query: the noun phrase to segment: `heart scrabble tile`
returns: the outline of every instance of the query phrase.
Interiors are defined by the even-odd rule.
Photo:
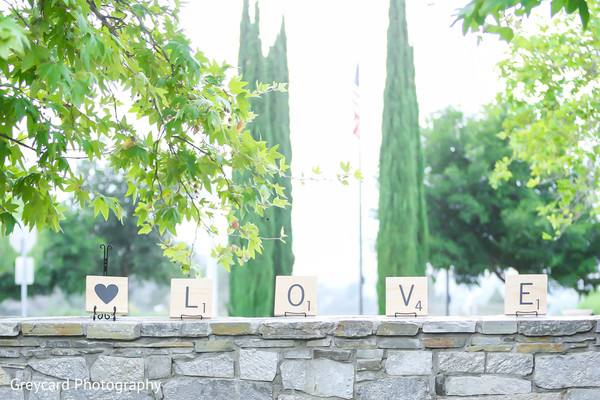
[[[116,309],[116,314],[124,315],[128,314],[128,277],[100,276],[86,276],[86,312],[91,313],[95,311],[98,314],[102,313],[107,314],[113,314]]]

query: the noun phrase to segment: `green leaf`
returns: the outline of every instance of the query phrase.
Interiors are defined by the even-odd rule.
[[[340,161],[340,166],[343,171],[347,173],[349,173],[350,169],[350,162],[345,163],[341,162]]]
[[[26,31],[23,27],[16,23],[14,19],[5,17],[3,14],[0,14],[0,58],[7,60],[9,57],[11,50],[19,54],[23,54],[25,50],[30,46]]]
[[[553,240],[553,236],[545,232],[543,232],[542,235],[543,240]]]
[[[275,198],[273,201],[273,205],[277,207],[283,208],[291,204],[286,200],[281,198]]]
[[[588,28],[588,23],[590,18],[590,14],[588,6],[586,1],[584,0],[580,0],[579,3],[579,12],[582,24],[584,29]]]
[[[565,8],[565,1],[567,0],[552,0],[551,5],[551,15],[553,16],[557,14],[564,6]]]
[[[484,27],[487,32],[499,34],[502,40],[509,42],[513,39],[514,35],[514,34],[513,30],[509,27],[504,27],[497,25],[485,24]]]
[[[579,6],[580,0],[565,0],[565,8],[567,12],[568,13],[572,13],[577,10]]]
[[[152,227],[148,224],[144,224],[140,230],[139,228],[138,234],[142,235],[143,234],[147,234],[151,232],[152,231]]]
[[[105,201],[105,198],[102,196],[97,196],[90,204],[90,206],[94,208],[94,215],[97,217],[98,213],[102,213],[103,216],[105,221],[108,220],[109,207],[108,206]]]
[[[529,179],[526,185],[529,188],[533,188],[539,184],[540,183],[540,179],[539,176],[534,178]]]
[[[2,212],[4,213],[0,213],[0,222],[3,227],[3,229],[2,234],[6,236],[10,235],[14,230],[14,227],[17,223],[17,221],[11,213],[7,212]]]

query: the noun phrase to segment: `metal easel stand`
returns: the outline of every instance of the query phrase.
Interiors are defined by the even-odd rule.
[[[516,317],[522,316],[526,316],[531,315],[538,317],[536,316],[540,316],[539,315],[537,311],[516,311],[515,314]]]
[[[108,276],[108,251],[113,248],[111,244],[105,245],[107,244],[101,244],[100,246],[103,250],[103,276]],[[93,317],[94,322],[96,319],[100,320],[104,319],[108,321],[111,317],[110,313],[106,314],[102,313],[96,313],[97,306],[94,306]],[[113,307],[112,320],[116,322],[116,306]]]
[[[417,313],[415,312],[410,312],[404,313],[396,312],[394,315],[395,318],[402,317],[417,317]]]
[[[284,317],[293,316],[302,316],[307,317],[307,314],[304,312],[284,312]]]
[[[181,321],[182,319],[183,321],[184,317],[192,319],[193,318],[200,318],[198,319],[203,320],[203,316],[200,314],[181,314],[180,317]]]
[[[100,320],[104,318],[104,319],[108,320],[111,318],[111,314],[96,313],[97,306],[94,306],[93,317],[94,322],[96,319]],[[113,321],[116,321],[116,306],[112,309],[114,309],[112,316]]]

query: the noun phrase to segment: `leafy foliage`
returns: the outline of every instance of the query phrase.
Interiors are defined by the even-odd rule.
[[[482,27],[484,31],[499,34],[502,39],[509,41],[513,38],[514,34],[513,28],[506,23],[505,16],[507,11],[512,11],[518,17],[529,16],[533,8],[542,4],[544,0],[473,0],[459,11],[457,20],[463,20],[463,33],[465,34],[470,30],[476,33]],[[583,28],[587,27],[590,17],[590,13],[587,0],[551,0],[551,12],[553,16],[563,10],[568,14],[579,13]]]
[[[30,290],[32,294],[48,294],[58,287],[67,294],[83,293],[85,289],[85,275],[98,275],[102,273],[102,250],[98,247],[102,243],[112,244],[113,248],[109,252],[109,274],[117,276],[132,276],[139,280],[150,280],[163,284],[178,273],[162,255],[162,250],[155,244],[160,241],[154,232],[144,235],[137,235],[138,228],[132,216],[134,212],[134,205],[131,198],[126,197],[127,186],[123,184],[124,177],[109,169],[92,169],[92,164],[82,166],[81,172],[87,176],[86,183],[92,189],[117,199],[123,207],[123,222],[119,221],[112,213],[106,221],[95,218],[91,208],[80,209],[70,205],[64,213],[65,218],[61,223],[61,232],[44,231],[40,234],[30,256],[34,257],[36,266],[35,280]],[[3,254],[0,275],[0,292],[8,297],[19,298],[19,289],[14,283],[14,261],[16,254],[4,246],[4,242],[9,240],[3,238],[0,242],[0,248]]]
[[[553,186],[548,184],[533,189],[526,186],[529,176],[529,166],[522,162],[514,162],[509,170],[515,180],[494,190],[488,182],[496,160],[511,154],[507,142],[496,135],[502,129],[503,111],[498,108],[489,108],[481,118],[466,118],[458,111],[448,109],[441,112],[423,132],[425,143],[424,149],[427,167],[426,188],[431,240],[430,262],[437,268],[454,267],[455,275],[463,282],[475,283],[478,277],[487,269],[503,279],[505,269],[512,267],[523,273],[546,273],[563,285],[587,292],[600,282],[594,277],[600,257],[600,223],[583,223],[570,227],[558,241],[543,240],[539,232],[549,227],[549,222],[537,214],[537,208],[553,196]]]
[[[177,224],[188,219],[216,234],[217,229],[211,222],[213,218],[224,217],[231,223],[237,213],[262,213],[266,208],[282,205],[272,200],[277,189],[271,179],[285,169],[280,154],[263,141],[257,141],[243,127],[255,116],[249,109],[249,99],[274,88],[263,84],[250,94],[239,77],[227,78],[229,66],[210,61],[201,52],[193,51],[178,24],[179,1],[173,7],[160,0],[55,0],[11,3],[0,15],[0,225],[4,234],[10,233],[19,218],[28,227],[59,229],[66,208],[58,199],[58,193],[69,193],[79,206],[91,208],[106,219],[111,212],[120,220],[124,210],[117,199],[89,187],[85,176],[75,170],[72,160],[82,158],[108,163],[116,170],[124,174],[128,197],[132,198],[140,234],[174,232]],[[232,252],[229,246],[217,246],[215,254],[226,268],[236,258],[251,259],[262,244],[254,227],[242,227],[246,233],[238,252]],[[163,245],[165,255],[180,265],[185,274],[190,271],[192,252],[167,240]],[[247,171],[250,184],[233,182],[231,176],[234,171]]]
[[[496,186],[512,177],[508,166],[515,160],[523,160],[531,166],[531,172],[527,185],[534,188],[550,182],[555,195],[541,205],[539,211],[548,218],[552,226],[544,236],[548,238],[557,237],[574,221],[586,215],[596,214],[600,211],[597,193],[600,181],[600,165],[597,158],[600,153],[600,140],[598,136],[600,121],[597,111],[600,107],[600,73],[598,68],[600,45],[600,22],[596,17],[590,20],[587,31],[582,32],[571,17],[564,20],[554,20],[552,26],[543,26],[539,35],[528,37],[516,36],[513,40],[508,58],[499,64],[502,78],[506,80],[506,89],[497,97],[500,103],[509,105],[502,135],[508,138],[512,152],[499,161],[496,167],[492,182]],[[599,12],[595,5],[590,3],[593,16]]]
[[[162,250],[156,245],[161,239],[164,243],[167,238],[158,238],[156,232],[151,232],[146,235],[137,235],[138,228],[133,217],[135,206],[131,198],[125,196],[128,189],[123,176],[110,169],[92,169],[93,165],[85,165],[81,172],[87,177],[86,184],[94,190],[116,199],[123,208],[122,221],[118,220],[114,215],[110,215],[106,221],[96,219],[90,208],[80,209],[71,206],[65,214],[66,218],[61,224],[61,232],[56,233],[49,231],[42,233],[40,246],[44,247],[39,258],[36,279],[49,288],[59,287],[67,293],[82,293],[85,289],[85,282],[81,277],[87,275],[99,275],[102,271],[102,251],[99,247],[100,243],[112,244],[113,248],[109,252],[109,274],[117,276],[133,276],[140,280],[152,280],[163,284],[173,277],[176,271],[162,255]]]
[[[428,235],[423,182],[423,158],[420,140],[418,117],[418,108],[414,77],[413,51],[409,45],[404,0],[392,0],[390,4],[388,36],[387,65],[387,77],[384,98],[382,141],[380,153],[380,195],[378,212],[379,218],[379,229],[376,246],[378,255],[378,282],[377,286],[379,307],[380,312],[385,312],[385,278],[389,276],[408,276],[423,275],[427,258],[427,239]]]
[[[240,266],[232,266],[229,281],[230,302],[229,311],[231,315],[252,317],[259,316],[269,316],[273,314],[275,275],[291,275],[294,258],[292,251],[291,216],[291,206],[284,208],[267,208],[262,215],[248,215],[243,222],[253,224],[258,228],[264,238],[262,252],[253,259]],[[286,37],[283,23],[280,31],[267,57],[263,57],[259,29],[259,13],[258,2],[255,6],[255,21],[251,23],[248,8],[248,1],[245,1],[240,30],[240,48],[238,62],[242,74],[242,78],[251,82],[268,81],[287,82],[289,78],[286,49]],[[289,117],[289,97],[287,92],[267,93],[263,98],[251,100],[252,108],[259,111],[259,115],[248,127],[255,140],[264,140],[270,145],[277,145],[277,149],[285,158],[286,162],[291,162],[291,152]],[[280,176],[273,179],[278,192],[274,202],[279,201],[283,204],[291,204],[291,181],[289,177]],[[248,178],[247,174],[238,174],[234,180],[243,182]],[[234,246],[238,245],[239,239],[233,235],[230,240]],[[285,242],[271,239],[285,237]]]

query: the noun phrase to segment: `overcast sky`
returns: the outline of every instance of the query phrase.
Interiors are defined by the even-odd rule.
[[[292,152],[292,174],[299,177],[318,165],[326,176],[335,176],[340,161],[350,161],[354,167],[358,165],[359,141],[352,135],[353,119],[351,95],[356,64],[360,63],[361,141],[363,184],[363,220],[365,292],[370,302],[366,309],[374,309],[376,274],[376,256],[374,244],[377,233],[376,209],[378,204],[377,177],[383,106],[383,96],[386,74],[386,50],[389,2],[378,0],[260,0],[260,26],[264,54],[273,43],[284,15],[287,36]],[[502,57],[507,45],[494,37],[487,37],[478,46],[475,35],[464,37],[459,23],[452,27],[457,9],[465,4],[467,0],[406,0],[410,41],[414,47],[417,91],[421,123],[432,113],[450,105],[468,112],[475,112],[484,104],[490,101],[501,87],[494,66]],[[347,186],[327,181],[317,183],[293,183],[293,249],[296,257],[294,275],[318,275],[320,287],[345,287],[358,280],[358,183]],[[239,43],[239,28],[242,12],[242,0],[194,0],[185,5],[180,19],[194,45],[212,59],[236,66]],[[336,313],[336,309],[328,308],[319,312]],[[200,250],[204,251],[206,243],[199,243]],[[347,301],[357,304],[355,298]]]

